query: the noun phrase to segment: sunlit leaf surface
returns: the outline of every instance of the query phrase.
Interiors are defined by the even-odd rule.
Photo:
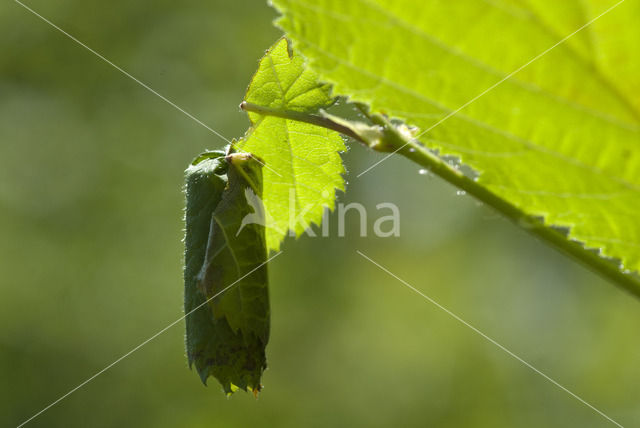
[[[336,189],[344,190],[343,167],[338,152],[345,150],[344,142],[337,132],[285,118],[248,113],[253,126],[237,146],[243,150],[259,156],[265,163],[263,170],[264,180],[263,199],[267,221],[266,228],[267,244],[269,249],[277,250],[290,229],[298,235],[313,223],[320,223],[325,206],[333,209]],[[247,91],[245,101],[269,108],[299,112],[312,113],[333,103],[329,86],[318,82],[317,74],[306,67],[303,58],[289,52],[287,39],[280,39],[263,57]]]
[[[551,50],[437,126],[432,126],[614,5],[616,1],[576,1],[432,0],[428,1],[324,0],[315,1],[273,0],[284,16],[277,22],[292,40],[294,48],[306,57],[321,80],[334,84],[334,92],[368,104],[374,113],[382,112],[428,131],[419,138],[428,147],[456,157],[479,173],[478,183],[530,215],[543,216],[545,223],[569,229],[569,237],[622,262],[624,269],[640,269],[640,82],[640,55],[636,55],[640,31],[640,1],[627,0]]]

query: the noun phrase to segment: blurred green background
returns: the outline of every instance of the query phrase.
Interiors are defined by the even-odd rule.
[[[183,346],[183,321],[27,425],[42,427],[177,427],[257,426],[266,427],[385,426],[422,427],[606,427],[612,424],[356,254],[359,249],[625,426],[640,426],[640,314],[638,301],[541,243],[437,178],[420,175],[417,167],[396,156],[358,180],[354,176],[381,157],[352,144],[345,156],[348,186],[340,202],[360,202],[369,207],[369,232],[379,213],[374,206],[381,202],[395,202],[401,209],[401,238],[359,238],[356,215],[351,216],[346,238],[337,238],[335,215],[330,221],[331,238],[288,239],[283,254],[271,264],[272,333],[263,390],[258,400],[242,392],[227,400],[213,378],[206,389],[187,367]],[[14,427],[182,315],[182,183],[184,166],[201,150],[223,147],[221,140],[12,1],[0,4],[0,425]],[[97,2],[29,0],[28,5],[230,139],[243,135],[249,122],[237,106],[264,50],[281,34],[270,24],[276,13],[261,1],[213,1]]]

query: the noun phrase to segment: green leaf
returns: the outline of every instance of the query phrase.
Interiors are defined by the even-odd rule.
[[[236,153],[208,152],[198,157],[186,172],[186,195],[187,199],[185,249],[185,301],[187,354],[190,366],[194,364],[204,384],[210,375],[218,379],[228,394],[239,388],[257,393],[261,389],[260,379],[266,364],[265,348],[269,337],[269,308],[265,232],[262,222],[245,222],[257,211],[262,189],[262,162],[250,154]]]
[[[490,90],[485,91],[615,4],[616,1],[521,1],[433,0],[429,1],[321,0],[310,2],[295,0],[272,0],[283,15],[277,22],[322,81],[333,83],[335,93],[368,105],[373,114],[383,113],[427,132],[419,140],[441,155],[455,156],[479,174],[476,184],[501,204],[506,204],[528,216],[542,218],[545,225],[569,229],[566,246],[576,242],[604,256],[622,260],[621,269],[640,270],[640,56],[635,54],[640,36],[640,0],[626,1]]]
[[[343,167],[338,152],[345,150],[344,142],[337,132],[294,120],[250,112],[249,117],[252,125],[246,135],[236,146],[259,157],[265,161],[264,176],[263,201],[266,213],[266,227],[267,247],[276,251],[289,230],[299,235],[313,223],[320,224],[325,206],[334,209],[335,189],[344,190]],[[319,83],[317,74],[306,67],[303,58],[290,52],[287,40],[282,38],[263,57],[246,93],[245,101],[264,107],[301,113],[312,113],[333,103],[328,85]]]

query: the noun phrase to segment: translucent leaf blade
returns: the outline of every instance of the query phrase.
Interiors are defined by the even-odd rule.
[[[283,118],[249,113],[252,126],[245,137],[236,145],[243,150],[255,154],[265,161],[263,197],[267,220],[266,231],[268,248],[276,251],[289,230],[298,235],[313,223],[320,224],[325,206],[334,209],[335,189],[344,190],[343,167],[338,153],[345,150],[344,142],[338,133],[312,125]],[[280,39],[264,56],[246,94],[245,101],[258,105],[283,110],[302,112],[315,112],[320,108],[330,105],[333,101],[328,85],[318,81],[317,74],[306,67],[303,58],[291,53],[286,39]]]
[[[547,224],[569,227],[569,238],[583,243],[586,247],[600,249],[603,255],[621,260],[626,269],[640,270],[640,228],[636,213],[640,211],[640,66],[634,51],[640,32],[629,20],[640,18],[639,1],[627,0],[580,33],[528,63],[616,2],[488,1],[358,1],[346,2],[323,0],[311,3],[294,0],[274,0],[274,4],[284,15],[278,22],[323,81],[333,83],[335,93],[369,104],[374,112],[382,112],[428,131],[420,139],[429,147],[456,156],[479,173],[479,183],[527,213],[544,217]],[[443,118],[475,98],[473,102],[443,122]],[[619,63],[621,74],[612,72]],[[519,71],[500,83],[515,70]]]

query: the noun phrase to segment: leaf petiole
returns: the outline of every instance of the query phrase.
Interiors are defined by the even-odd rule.
[[[330,115],[318,115],[309,113],[277,109],[261,106],[245,101],[240,104],[240,108],[245,111],[265,115],[279,117],[286,119],[307,123],[333,130],[342,134],[346,135],[366,144],[366,142],[356,133],[351,129],[343,124],[334,121]]]

